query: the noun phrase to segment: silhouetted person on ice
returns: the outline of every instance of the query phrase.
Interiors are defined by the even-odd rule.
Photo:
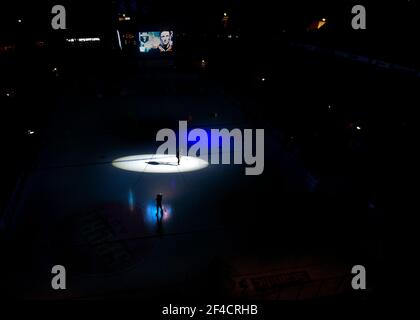
[[[156,199],[156,207],[157,211],[156,215],[158,219],[159,215],[159,208],[161,212],[161,219],[163,218],[164,210],[163,212],[162,201],[163,196],[162,193],[158,193],[160,194],[157,194]]]
[[[178,161],[178,165],[180,165],[180,150],[177,148],[176,152],[176,156]]]

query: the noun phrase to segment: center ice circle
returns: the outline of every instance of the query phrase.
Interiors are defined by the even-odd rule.
[[[174,173],[194,171],[203,169],[208,166],[208,162],[200,158],[188,156],[181,156],[180,163],[178,166],[178,160],[175,155],[159,154],[148,154],[144,155],[137,155],[122,157],[117,159],[112,162],[113,166],[120,169],[131,171],[149,173]]]

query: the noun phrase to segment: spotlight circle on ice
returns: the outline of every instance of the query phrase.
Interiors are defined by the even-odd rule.
[[[176,155],[160,154],[147,154],[143,155],[137,155],[122,157],[117,159],[112,162],[113,166],[120,169],[131,171],[149,173],[174,173],[194,171],[203,169],[208,166],[208,162],[200,158],[189,156],[181,156],[180,164],[178,166],[178,160]]]

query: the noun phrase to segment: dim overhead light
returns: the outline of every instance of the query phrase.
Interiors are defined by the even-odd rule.
[[[227,15],[226,11],[224,14],[224,17],[228,16]]]
[[[326,19],[324,18],[321,19],[323,20],[321,21],[326,22]]]
[[[356,126],[357,131],[358,130],[361,130],[361,127],[360,126]]]

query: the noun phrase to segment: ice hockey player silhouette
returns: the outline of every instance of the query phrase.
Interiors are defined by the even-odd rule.
[[[159,210],[160,208],[161,215],[161,219],[163,218],[164,210],[163,212],[162,201],[163,197],[162,193],[158,193],[160,194],[157,194],[156,199],[156,207],[157,213],[156,211],[156,215],[159,219]]]

